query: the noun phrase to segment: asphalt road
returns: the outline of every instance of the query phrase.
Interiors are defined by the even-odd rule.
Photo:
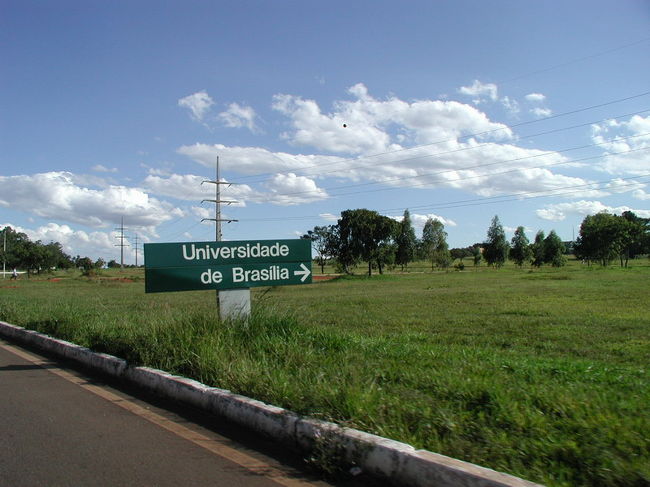
[[[176,404],[172,404],[78,372],[60,363],[0,340],[0,486],[205,486],[248,486],[255,487],[344,485],[352,487],[366,484],[361,477],[328,484],[305,472],[300,458],[269,442],[214,417]]]

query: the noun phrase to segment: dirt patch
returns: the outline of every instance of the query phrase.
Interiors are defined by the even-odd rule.
[[[335,279],[340,276],[338,275],[313,275],[312,278],[313,281],[323,281]]]

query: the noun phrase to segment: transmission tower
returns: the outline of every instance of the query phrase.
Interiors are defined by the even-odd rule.
[[[120,247],[120,268],[123,269],[124,267],[124,247],[128,246],[128,242],[126,245],[123,241],[127,238],[124,234],[124,222],[122,216],[121,221],[121,226],[114,230],[119,230],[120,234],[114,238],[119,239],[119,243],[114,246]]]
[[[225,182],[220,180],[220,174],[219,157],[216,158],[216,180],[205,180],[200,184],[207,183],[215,184],[215,199],[205,199],[200,203],[211,202],[215,203],[215,218],[205,218],[200,221],[214,221],[216,224],[216,241],[222,241],[222,232],[221,223],[225,222],[229,223],[239,221],[232,219],[222,219],[221,214],[221,205],[225,204],[229,205],[237,202],[232,200],[221,200],[221,186],[223,185],[230,186],[232,183]]]
[[[134,238],[134,242],[132,246],[135,253],[135,263],[136,269],[138,266],[138,252],[140,249],[140,247],[138,245],[138,234],[135,234]]]

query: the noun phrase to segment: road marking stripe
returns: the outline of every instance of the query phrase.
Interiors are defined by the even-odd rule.
[[[313,486],[313,483],[296,478],[289,477],[290,473],[261,461],[243,452],[237,450],[227,445],[225,440],[210,438],[198,432],[192,430],[96,385],[90,384],[84,379],[58,367],[53,362],[24,351],[2,341],[0,347],[36,365],[44,367],[50,372],[85,389],[90,392],[179,436],[211,452],[243,467],[256,474],[264,476],[285,487],[302,487]]]

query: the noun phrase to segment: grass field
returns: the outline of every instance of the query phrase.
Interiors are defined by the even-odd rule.
[[[141,270],[107,273],[103,279],[89,279],[63,274],[59,280],[38,279],[0,282],[0,319],[48,333],[143,364],[174,372],[303,413],[330,420],[552,486],[650,486],[650,298],[650,260],[638,260],[629,269],[586,267],[572,260],[566,268],[531,270],[507,266],[499,270],[468,267],[462,272],[432,272],[424,265],[409,272],[368,277],[354,276],[302,286],[254,289],[253,296],[254,318],[247,324],[217,322],[214,292],[145,294]]]

